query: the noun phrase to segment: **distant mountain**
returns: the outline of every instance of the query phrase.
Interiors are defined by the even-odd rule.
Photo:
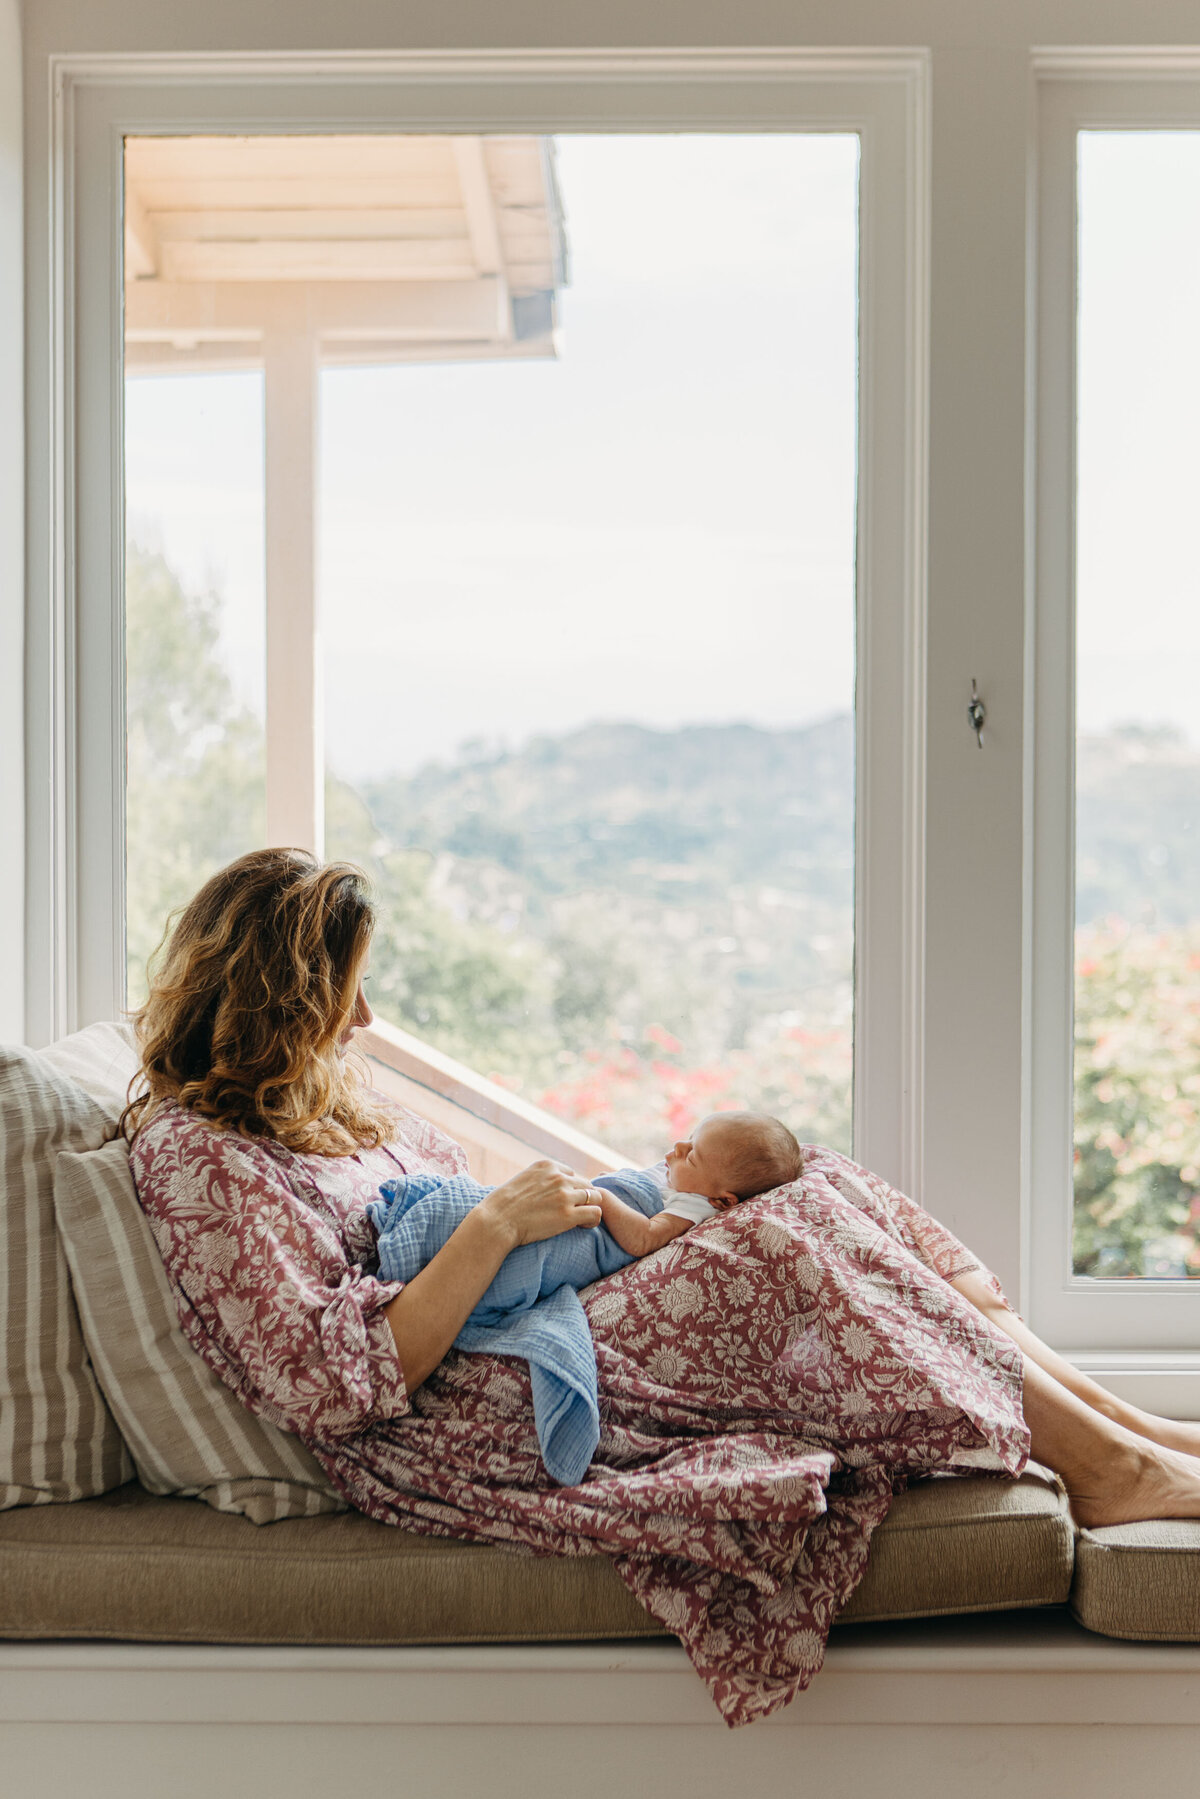
[[[394,778],[367,786],[365,794],[377,824],[395,843],[500,865],[546,895],[598,888],[697,900],[735,885],[768,882],[820,902],[849,905],[853,881],[854,755],[852,720],[842,715],[802,729],[776,731],[740,724],[657,730],[633,724],[594,724],[560,737],[539,737],[513,752],[424,767],[409,778]]]
[[[851,907],[853,875],[854,745],[852,719],[843,713],[802,729],[772,730],[741,724],[659,730],[628,723],[595,724],[559,737],[537,737],[518,750],[426,765],[414,774],[370,784],[364,792],[378,826],[394,843],[508,871],[531,897],[544,900],[585,891],[618,893],[645,901],[704,908],[737,888],[802,900],[810,918]],[[1081,737],[1077,755],[1077,921],[1084,925],[1111,915],[1166,929],[1200,916],[1200,755],[1175,731],[1127,726],[1106,734]]]
[[[1154,928],[1173,928],[1200,917],[1200,756],[1177,731],[1129,725],[1106,734],[1081,737],[1077,753],[1076,920],[1081,926],[1113,915]]]

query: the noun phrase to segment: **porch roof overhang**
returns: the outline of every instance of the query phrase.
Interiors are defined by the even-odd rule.
[[[138,136],[125,141],[125,368],[131,374],[263,369],[266,644],[266,840],[323,853],[325,768],[315,548],[318,378],[322,366],[554,357],[557,292],[567,279],[565,236],[550,139],[536,136],[429,134]]]
[[[271,331],[306,332],[321,365],[554,355],[556,297],[566,278],[566,247],[550,140],[537,136],[398,135],[130,137],[125,156],[126,366],[129,373],[261,366]]]

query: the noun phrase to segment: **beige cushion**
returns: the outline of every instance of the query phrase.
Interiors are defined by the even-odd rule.
[[[1200,1642],[1200,1521],[1166,1520],[1080,1530],[1076,1551],[1076,1570],[1070,1605],[1077,1620],[1088,1629],[1108,1636],[1150,1641]]]
[[[357,1515],[292,1520],[265,1532],[182,1499],[154,1499],[133,1485],[99,1500],[51,1512],[0,1517],[0,1637],[88,1637],[233,1643],[391,1644],[561,1640],[666,1635],[629,1594],[606,1559],[532,1558],[508,1550],[420,1536]],[[1054,1479],[1037,1470],[1016,1484],[983,1478],[923,1482],[897,1499],[892,1515],[876,1534],[868,1575],[844,1618],[852,1621],[1063,1602],[1070,1584],[1071,1526]]]
[[[40,1059],[84,1090],[108,1117],[114,1129],[126,1105],[129,1085],[138,1071],[139,1061],[132,1027],[125,1023],[103,1022],[86,1027],[40,1051]]]
[[[889,1516],[874,1538],[868,1574],[839,1616],[843,1623],[1065,1604],[1070,1594],[1074,1551],[1074,1531],[1064,1487],[1052,1471],[1030,1462],[1020,1480],[939,1477],[917,1483],[894,1500]]]
[[[628,1593],[606,1559],[533,1558],[507,1550],[416,1535],[354,1514],[285,1522],[266,1532],[257,1531],[244,1519],[218,1515],[184,1499],[152,1499],[134,1485],[100,1500],[59,1511],[59,1530],[8,1528],[9,1518],[0,1519],[0,1637],[74,1637],[235,1643],[402,1644],[537,1640],[665,1634]]]
[[[128,1479],[133,1467],[89,1365],[64,1258],[55,1229],[52,1189],[55,1163],[60,1151],[97,1148],[112,1131],[106,1114],[81,1089],[24,1048],[0,1047],[0,1508],[77,1499],[102,1492]]]
[[[89,1353],[102,1389],[132,1453],[141,1482],[151,1493],[196,1495],[218,1510],[243,1513],[257,1523],[344,1509],[344,1504],[315,1459],[298,1439],[253,1416],[211,1371],[184,1337],[160,1255],[133,1186],[126,1145],[120,1138],[91,1153],[60,1155],[54,1185],[54,1201]]]

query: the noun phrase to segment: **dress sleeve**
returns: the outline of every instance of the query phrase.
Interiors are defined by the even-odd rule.
[[[379,1421],[409,1412],[406,1387],[385,1309],[402,1285],[377,1279],[349,1262],[335,1228],[288,1183],[285,1166],[270,1151],[176,1111],[139,1134],[130,1157],[136,1186],[172,1284],[183,1330],[202,1357],[253,1412],[310,1441],[336,1443]]]

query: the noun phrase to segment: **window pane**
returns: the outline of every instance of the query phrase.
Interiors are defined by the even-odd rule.
[[[321,591],[327,659],[327,849],[368,863],[381,893],[372,996],[376,1011],[635,1158],[653,1158],[701,1113],[727,1105],[766,1106],[807,1136],[849,1147],[851,1124],[857,276],[857,139],[783,136],[565,137],[543,147],[538,190],[509,139],[483,140],[517,329],[507,348],[412,356],[393,366],[326,368],[322,378]],[[547,303],[535,215],[553,214],[556,189],[562,206],[553,335],[533,318]],[[528,180],[527,255],[504,195]]]
[[[1200,1276],[1200,570],[1198,531],[1200,380],[1200,231],[1200,132],[1084,132],[1079,137],[1079,303],[1078,326],[1076,980],[1075,1026],[1075,1272],[1098,1277],[1160,1279]]]
[[[170,910],[188,901],[205,878],[230,859],[261,844],[265,826],[262,378],[258,372],[173,374],[166,363],[159,372],[131,375],[126,382],[127,567],[126,574],[127,783],[126,834],[128,1001],[133,1006],[144,996],[146,960],[160,940]],[[137,368],[139,347],[129,346],[129,361]]]

